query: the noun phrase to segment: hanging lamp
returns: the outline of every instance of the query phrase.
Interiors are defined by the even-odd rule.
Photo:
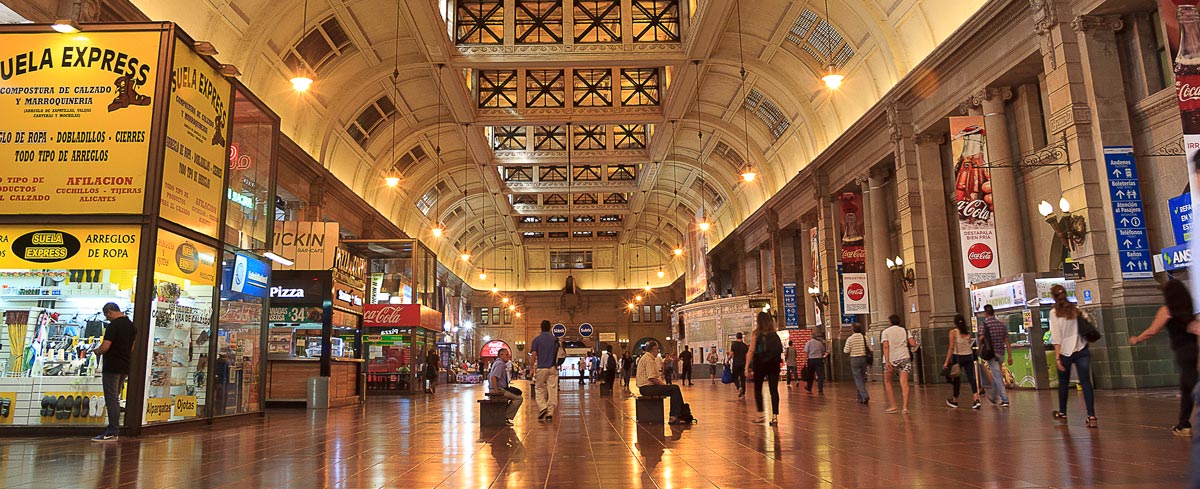
[[[826,86],[831,90],[835,90],[840,87],[845,77],[838,70],[836,65],[833,60],[833,46],[830,46],[829,58],[825,68],[824,75],[822,79]],[[825,21],[832,27],[832,23],[830,22],[828,0],[825,0],[824,4],[825,8]]]
[[[441,151],[440,142],[441,129],[440,128],[442,108],[442,97],[440,79],[440,74],[443,64],[438,64],[435,76],[438,94],[437,106],[437,121],[435,127],[436,134],[435,151],[435,172],[434,185],[433,189],[435,193],[435,213],[432,231],[433,236],[439,238],[443,236],[444,232],[444,228],[440,222],[440,209],[441,193],[437,188],[437,184],[440,180],[440,165],[441,161],[440,154]],[[481,273],[481,279],[485,279],[486,275]]]
[[[748,127],[749,109],[744,108],[743,126],[745,142],[745,148],[744,161],[741,171],[741,176],[745,182],[752,182],[757,178],[757,173],[750,161]],[[740,11],[741,0],[737,0],[736,9],[738,28],[739,60],[740,67],[741,87],[743,106],[745,106],[744,102],[747,98],[746,89],[746,80],[747,72],[745,68],[744,61],[742,22]]]
[[[310,75],[307,63],[303,56],[298,56],[300,67],[293,77],[289,80],[296,92],[306,92],[314,82]],[[302,23],[302,27],[301,44],[307,36],[307,18],[308,2],[305,0],[303,8]]]

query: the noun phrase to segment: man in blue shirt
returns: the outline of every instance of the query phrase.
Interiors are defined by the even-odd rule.
[[[508,349],[504,348],[499,350],[497,359],[493,363],[489,376],[490,391],[494,394],[501,395],[510,402],[506,412],[505,424],[512,427],[514,418],[523,402],[522,395],[510,390],[509,381],[509,368],[508,363],[511,359],[511,355]]]
[[[535,379],[535,399],[540,411],[538,419],[552,421],[558,397],[558,365],[557,358],[559,343],[550,331],[551,323],[544,319],[541,323],[541,332],[530,344],[531,353],[534,357],[533,361],[536,368]]]

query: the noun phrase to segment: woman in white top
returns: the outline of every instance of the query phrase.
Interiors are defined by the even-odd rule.
[[[973,395],[972,409],[979,409],[981,405],[977,381],[975,374],[975,360],[971,343],[971,333],[963,315],[957,313],[954,318],[954,327],[949,332],[949,346],[944,366],[947,370],[954,364],[959,365],[959,375],[950,377],[949,380],[953,387],[953,396],[945,401],[951,408],[958,408],[958,398],[960,393],[961,379],[966,376]]]
[[[861,323],[855,322],[852,327],[853,333],[846,341],[844,345],[844,353],[849,354],[851,369],[856,386],[857,394],[857,402],[864,405],[868,404],[870,397],[866,387],[866,378],[867,370],[870,365],[867,360],[867,354],[872,350],[864,334],[864,327]]]
[[[1090,352],[1086,340],[1079,335],[1077,319],[1082,312],[1069,300],[1064,286],[1054,285],[1050,290],[1055,303],[1049,317],[1051,339],[1055,352],[1058,377],[1059,410],[1053,412],[1054,418],[1065,422],[1067,401],[1070,388],[1071,367],[1075,366],[1078,370],[1079,382],[1083,392],[1087,413],[1086,425],[1091,428],[1098,427],[1094,409],[1094,394],[1090,370]]]

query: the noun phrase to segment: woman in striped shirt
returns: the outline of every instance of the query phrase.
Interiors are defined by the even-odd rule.
[[[867,353],[871,348],[864,334],[864,326],[860,323],[854,323],[852,328],[853,334],[846,341],[844,345],[844,353],[849,355],[852,372],[857,390],[857,402],[866,405],[869,401],[869,394],[866,389],[866,378],[868,366]]]

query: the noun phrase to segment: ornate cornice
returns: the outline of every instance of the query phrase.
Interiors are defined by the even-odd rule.
[[[999,87],[989,87],[981,89],[969,97],[967,102],[969,106],[976,107],[982,107],[984,102],[995,100],[1001,103],[1012,99],[1013,95],[1012,88],[1004,85]]]
[[[912,138],[913,143],[918,146],[928,144],[941,145],[946,143],[946,134],[941,132],[925,132],[923,133],[914,134]]]
[[[1107,29],[1114,32],[1123,29],[1124,23],[1120,16],[1114,15],[1102,16],[1104,15],[1079,15],[1072,20],[1071,26],[1074,31],[1083,33],[1090,30],[1101,29]]]
[[[1053,4],[1054,0],[1029,0],[1030,8],[1033,12],[1034,24],[1034,32],[1040,36],[1048,35],[1050,30],[1058,23],[1056,12]]]

